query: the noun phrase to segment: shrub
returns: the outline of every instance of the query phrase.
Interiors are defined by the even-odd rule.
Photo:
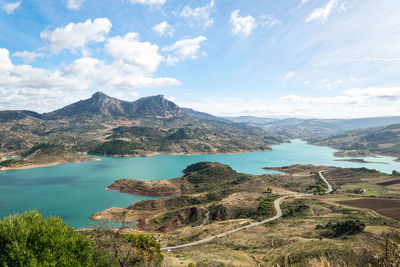
[[[347,235],[352,235],[360,233],[365,229],[365,224],[359,221],[355,220],[347,220],[349,221],[339,222],[335,224],[329,223],[324,226],[318,225],[317,225],[316,229],[322,229],[326,230],[322,233],[322,236],[333,238],[342,236]]]
[[[274,202],[274,198],[270,197],[272,198],[267,198],[260,202],[259,206],[258,207],[258,212],[260,216],[267,216],[273,215],[275,214],[275,210],[273,202]]]
[[[82,234],[76,232],[74,228],[66,225],[61,218],[55,217],[44,218],[38,211],[32,211],[7,217],[0,221],[0,262],[5,266],[88,266],[92,265],[92,245],[90,240]]]
[[[94,256],[95,266],[101,267],[118,266],[122,267],[127,266],[160,266],[164,256],[161,253],[161,246],[153,239],[141,234],[124,233],[125,227],[118,229],[107,229],[102,226],[86,233],[94,242]]]

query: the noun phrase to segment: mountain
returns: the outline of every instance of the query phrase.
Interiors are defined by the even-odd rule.
[[[82,159],[79,153],[88,153],[98,155],[121,156],[146,156],[160,153],[167,154],[230,153],[269,150],[271,145],[278,144],[288,140],[276,134],[271,134],[259,128],[247,124],[237,123],[215,117],[209,114],[181,108],[161,95],[145,97],[132,102],[125,101],[110,97],[98,91],[91,98],[77,102],[55,111],[43,114],[27,111],[6,111],[0,112],[0,136],[0,154],[15,154],[32,164],[43,164],[43,159],[50,161],[57,158],[57,162],[69,161],[74,158],[76,162]],[[64,153],[54,153],[49,150],[43,150],[42,147],[57,147],[58,151],[64,151]],[[26,156],[28,150],[31,156],[40,153],[40,163],[38,157]],[[71,156],[76,153],[76,157]]]
[[[302,119],[296,118],[278,119],[262,118],[247,116],[245,117],[241,117],[225,118],[237,122],[247,123],[254,126],[259,127],[269,132],[281,135],[284,135],[290,138],[296,138],[305,139],[325,137],[334,135],[352,130],[376,127],[381,127],[396,123],[400,123],[400,116],[388,117],[360,118],[354,119]]]
[[[151,117],[158,117],[165,118],[177,116],[181,116],[183,113],[181,109],[174,103],[165,99],[163,95],[152,96],[139,99],[139,100],[132,102],[125,101],[110,97],[101,92],[97,92],[89,99],[80,101],[55,111],[42,115],[48,119],[58,119],[67,117],[96,115],[109,117],[113,116],[130,118]]]
[[[207,113],[196,111],[192,109],[188,108],[182,108],[183,112],[191,117],[203,120],[212,122],[216,122],[228,124],[232,124],[233,122],[231,120],[214,116]]]
[[[278,120],[279,119],[268,118],[264,118],[252,116],[241,116],[237,117],[223,117],[224,119],[232,121],[238,123],[248,123],[255,126],[263,126],[270,123]]]
[[[19,110],[15,111],[0,111],[0,122],[8,122],[17,120],[24,119],[28,117],[40,118],[43,116],[40,114],[32,111],[22,110]]]
[[[165,118],[178,117],[183,115],[182,109],[174,103],[168,100],[162,95],[158,95],[156,96],[151,96],[142,98],[132,103],[136,108],[134,116],[139,117],[152,117]]]
[[[341,150],[336,155],[349,156],[364,156],[373,154],[385,155],[397,157],[400,157],[400,124],[393,124],[388,126],[366,129],[353,130],[345,133],[324,138],[320,138],[310,139],[309,142],[318,145],[329,146]]]

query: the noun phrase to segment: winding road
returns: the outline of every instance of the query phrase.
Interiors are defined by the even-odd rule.
[[[260,222],[248,224],[249,225],[244,226],[212,236],[208,238],[180,245],[168,247],[161,248],[161,251],[170,251],[183,248],[194,246],[212,241],[212,240],[226,236],[226,235],[234,233],[239,231],[245,229],[257,226],[276,220],[281,217],[282,217],[282,211],[280,207],[280,203],[285,199],[291,196],[308,196],[312,194],[300,194],[296,195],[292,194],[294,195],[289,195],[283,196],[279,198],[274,201],[274,206],[276,211],[276,215],[273,217],[267,219]],[[322,174],[325,170],[322,170],[318,172],[318,173],[321,179],[327,184],[328,188],[325,194],[331,193],[333,189],[329,182],[326,179]]]

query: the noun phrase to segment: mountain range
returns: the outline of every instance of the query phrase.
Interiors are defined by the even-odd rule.
[[[269,133],[259,128],[247,124],[237,123],[194,110],[181,108],[161,95],[146,97],[130,102],[110,97],[98,91],[91,98],[77,102],[52,112],[41,114],[31,111],[0,111],[0,154],[16,154],[26,161],[13,162],[19,164],[52,162],[50,154],[59,161],[64,161],[63,156],[68,154],[68,161],[71,161],[71,153],[78,155],[76,160],[82,159],[79,153],[88,153],[98,155],[121,156],[146,156],[161,153],[169,154],[174,153],[186,154],[209,153],[234,153],[252,151],[269,150],[271,146],[288,140],[284,137]]]
[[[225,117],[224,119],[230,120],[237,123],[246,123],[263,129],[269,132],[285,136],[292,139],[301,139],[308,140],[316,138],[322,138],[338,134],[342,134],[348,131],[371,128],[388,126],[388,125],[400,123],[400,116],[380,117],[345,119],[312,119],[290,118],[281,119],[267,118],[262,118],[250,116],[243,116],[239,117]]]
[[[383,127],[378,127],[366,129],[360,129],[346,132],[346,133],[335,135],[323,138],[318,138],[310,139],[309,142],[318,145],[329,146],[339,150],[335,155],[344,156],[355,156],[378,155],[386,155],[400,158],[400,124],[393,124]]]

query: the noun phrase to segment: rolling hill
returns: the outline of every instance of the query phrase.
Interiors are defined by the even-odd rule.
[[[243,116],[241,117],[228,117],[224,118],[239,123],[247,123],[273,133],[286,136],[292,139],[305,139],[326,137],[347,132],[353,130],[387,126],[393,124],[400,123],[400,116],[367,118],[345,119],[307,119],[291,118],[281,119],[263,118],[248,116]]]
[[[320,139],[317,138],[309,140],[310,143],[320,145],[329,146],[341,150],[336,155],[349,156],[382,155],[394,156],[395,157],[400,157],[400,124],[392,124],[392,125],[367,129],[360,129],[329,137]]]

